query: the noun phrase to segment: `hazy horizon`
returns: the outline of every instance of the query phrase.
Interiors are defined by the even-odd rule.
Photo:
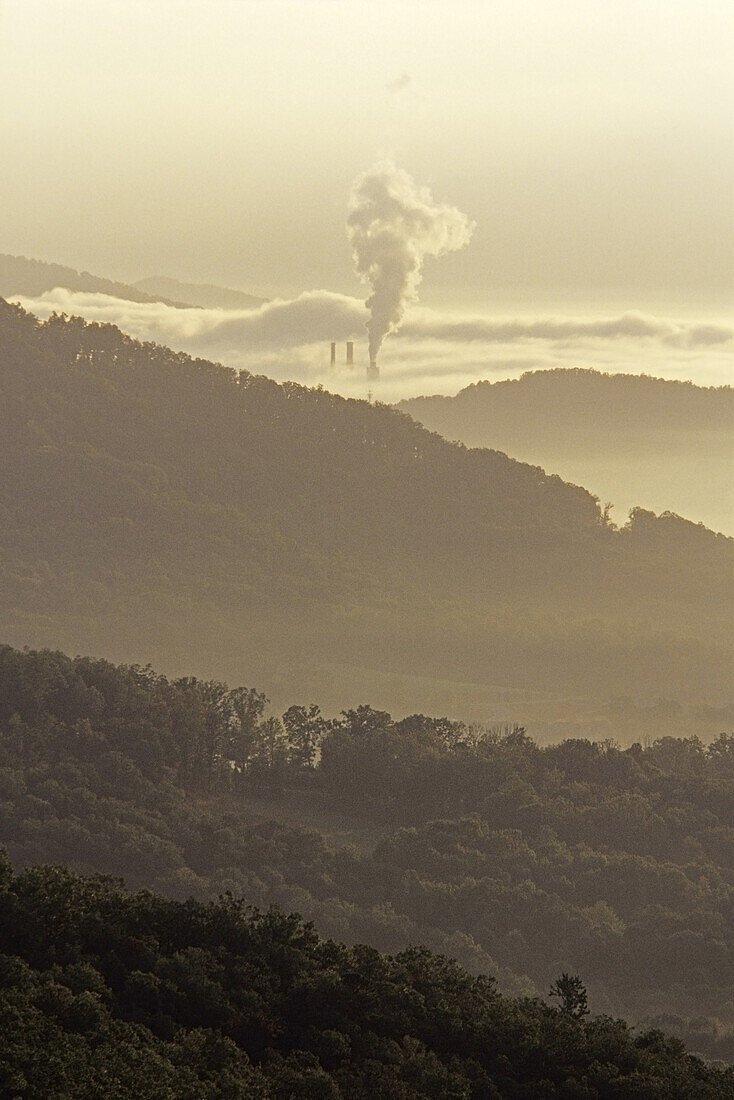
[[[730,386],[734,378],[734,322],[694,315],[688,318],[605,309],[556,313],[486,313],[431,309],[420,304],[409,307],[399,331],[386,339],[379,356],[381,375],[378,383],[367,381],[367,312],[361,299],[316,289],[289,300],[276,298],[253,310],[182,309],[156,302],[133,302],[112,296],[58,288],[34,297],[15,293],[7,296],[42,319],[54,312],[77,314],[88,320],[113,323],[132,336],[283,381],[322,386],[343,396],[363,398],[370,392],[375,399],[392,402],[419,395],[454,395],[474,381],[516,378],[526,371],[561,367],[594,369],[610,373],[642,374],[704,386]],[[345,341],[355,341],[355,367],[345,365]],[[330,341],[338,343],[336,367],[330,365]]]
[[[0,90],[13,107],[2,120],[0,250],[58,262],[128,281],[158,274],[286,298],[323,286],[345,296],[363,296],[344,230],[347,196],[355,178],[384,153],[477,224],[469,247],[427,265],[420,301],[427,307],[504,315],[642,312],[671,316],[730,317],[734,276],[734,158],[732,24],[726,3],[619,3],[610,8],[577,0],[562,7],[533,2],[490,5],[328,0],[231,0],[140,3],[4,0],[0,6]]]

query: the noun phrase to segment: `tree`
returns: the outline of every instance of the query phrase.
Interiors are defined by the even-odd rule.
[[[465,742],[469,731],[465,723],[461,721],[451,720],[446,717],[436,718],[428,717],[422,714],[412,714],[395,723],[395,727],[401,734],[412,735],[427,743],[436,742],[444,748],[450,750]]]
[[[307,707],[296,705],[291,706],[283,715],[283,723],[287,737],[291,762],[302,767],[313,767],[322,740],[329,727],[329,723],[322,717],[319,706],[312,704]]]
[[[392,726],[392,719],[390,713],[374,709],[368,705],[359,705],[356,709],[342,710],[343,724],[352,737],[362,737],[373,732],[382,731]]]
[[[581,980],[577,975],[572,976],[564,972],[552,985],[549,994],[552,997],[560,998],[559,1012],[579,1021],[589,1013],[586,989]]]
[[[231,714],[230,722],[229,751],[236,767],[240,773],[245,771],[256,745],[258,736],[258,728],[268,701],[265,695],[251,688],[239,687],[230,691],[227,698]]]
[[[271,716],[257,726],[247,771],[249,779],[257,786],[261,785],[280,788],[284,780],[288,757],[288,747],[282,724],[277,717]]]

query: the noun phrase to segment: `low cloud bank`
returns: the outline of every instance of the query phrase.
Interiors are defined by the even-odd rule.
[[[660,340],[672,346],[693,347],[726,343],[734,339],[734,328],[721,325],[679,324],[635,311],[630,311],[609,319],[577,319],[549,317],[532,320],[523,319],[502,321],[479,318],[452,320],[445,318],[432,319],[430,314],[405,324],[402,330],[403,335],[458,341],[510,342],[523,339],[554,341],[581,338],[612,340],[624,338]]]
[[[524,317],[509,319],[469,316],[416,308],[408,311],[400,332],[382,350],[383,375],[377,395],[387,402],[422,392],[453,392],[486,375],[512,377],[535,367],[580,366],[681,378],[705,384],[730,384],[734,379],[734,327],[724,324],[681,323],[633,311],[607,318]],[[99,294],[77,293],[59,287],[37,298],[10,296],[42,319],[54,312],[80,315],[89,320],[114,323],[132,336],[275,377],[322,385],[345,395],[364,396],[367,349],[364,327],[368,312],[358,299],[321,290],[307,292],[292,300],[273,300],[254,310],[178,309],[159,303],[136,303]],[[341,343],[355,339],[356,368],[329,367],[329,342]]]
[[[307,292],[292,300],[273,300],[254,310],[233,310],[172,307],[160,302],[138,303],[94,293],[73,292],[63,288],[57,288],[37,298],[10,296],[25,308],[39,316],[46,317],[53,311],[80,315],[89,320],[113,323],[138,338],[159,340],[162,344],[184,339],[189,345],[199,342],[209,347],[246,349],[250,347],[292,347],[362,336],[367,313],[363,304],[356,299],[324,291]]]

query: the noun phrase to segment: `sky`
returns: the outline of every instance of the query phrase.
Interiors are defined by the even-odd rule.
[[[158,273],[289,296],[314,288],[358,294],[343,224],[351,181],[380,155],[388,154],[443,201],[453,203],[477,223],[470,248],[431,263],[421,295],[433,306],[516,307],[727,308],[734,280],[734,13],[730,0],[485,0],[0,0],[1,251],[30,255],[128,280]]]
[[[421,308],[468,321],[569,319],[611,323],[633,312],[673,326],[734,325],[734,9],[729,0],[451,0],[0,0],[0,251],[58,262],[126,282],[157,274],[228,285],[290,303],[295,317],[305,294],[323,302],[367,297],[355,271],[345,228],[348,198],[356,177],[387,156],[441,202],[459,210],[473,226],[469,244],[440,256],[427,255],[419,291]],[[450,393],[475,377],[553,363],[640,370],[715,384],[733,381],[730,348],[697,340],[674,347],[662,336],[591,337],[578,331],[561,340],[460,341],[460,352],[446,339],[387,338],[380,360],[410,382],[384,391],[392,399],[418,390]],[[256,353],[273,374],[322,381],[323,343],[296,352],[291,338],[279,345],[233,343],[227,354],[245,366]],[[188,347],[197,341],[180,333],[183,319],[148,317],[144,323]],[[344,337],[338,319],[324,326],[324,339]],[[127,318],[128,307],[106,305],[110,319]]]

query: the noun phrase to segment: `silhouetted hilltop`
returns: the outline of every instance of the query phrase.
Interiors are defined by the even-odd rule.
[[[404,675],[457,684],[469,681],[530,692],[648,696],[724,702],[731,696],[733,542],[677,517],[639,511],[621,531],[606,525],[591,494],[495,451],[471,450],[447,442],[394,410],[237,372],[129,338],[113,327],[54,317],[44,324],[6,304],[0,314],[0,377],[4,455],[0,496],[3,581],[0,596],[8,640],[109,652],[116,657],[157,660],[165,669],[217,670],[236,679],[247,666],[268,689],[288,690],[303,663],[321,667],[322,683],[340,674],[323,670],[349,665],[358,687],[364,670],[377,670],[388,685]]]
[[[93,275],[88,272],[79,272],[69,267],[28,258],[3,254],[0,258],[0,296],[7,298],[16,295],[35,297],[61,286],[72,291],[104,294],[135,302],[147,302],[162,301],[166,304],[180,307],[186,303],[149,294],[134,286]]]
[[[687,383],[634,375],[610,375],[591,370],[557,369],[525,373],[520,379],[496,382],[483,381],[466,388],[454,397],[421,397],[401,402],[397,407],[447,438],[459,440],[470,446],[495,447],[588,486],[603,499],[612,501],[623,512],[638,503],[658,511],[670,509],[706,522],[709,526],[734,535],[734,481],[730,475],[734,445],[734,390],[730,387],[706,388]]]
[[[163,276],[153,276],[136,281],[134,286],[148,294],[158,297],[164,295],[168,298],[202,308],[219,308],[232,310],[257,308],[265,303],[267,299],[248,294],[242,291],[210,284],[194,284]]]

